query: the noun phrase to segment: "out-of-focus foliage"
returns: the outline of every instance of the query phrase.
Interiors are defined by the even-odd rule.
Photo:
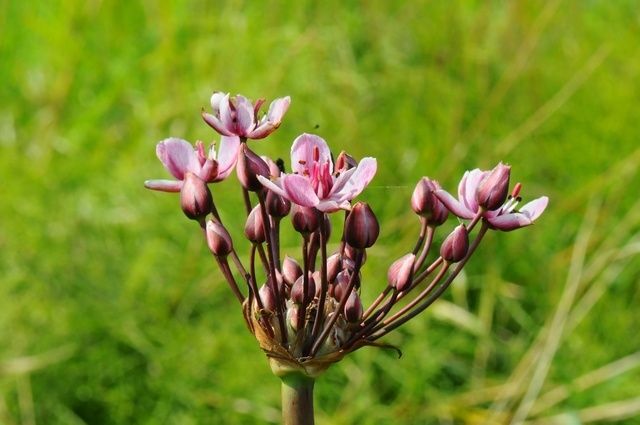
[[[210,141],[216,137],[198,116],[214,89],[270,99],[289,94],[294,100],[281,128],[269,140],[252,145],[261,153],[287,158],[291,140],[301,132],[317,132],[336,150],[379,157],[379,174],[364,195],[383,222],[381,241],[369,254],[363,281],[363,296],[368,303],[383,286],[387,265],[412,247],[418,227],[407,202],[419,176],[431,176],[453,191],[463,170],[508,161],[528,200],[548,193],[551,206],[535,226],[509,234],[491,234],[467,268],[467,273],[434,308],[387,338],[405,352],[399,361],[392,352],[364,348],[330,370],[315,386],[319,424],[509,423],[525,420],[537,423],[583,423],[614,420],[638,424],[640,368],[638,262],[639,235],[640,10],[636,1],[566,0],[497,2],[467,1],[189,1],[0,1],[0,424],[135,424],[266,423],[279,421],[279,388],[212,261],[196,227],[182,216],[175,196],[144,191],[142,180],[166,175],[154,153],[155,143],[168,135]],[[233,180],[214,187],[227,222],[241,226],[240,196]],[[287,237],[289,252],[297,255],[295,236]]]

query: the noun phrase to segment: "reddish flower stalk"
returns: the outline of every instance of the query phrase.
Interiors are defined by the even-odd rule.
[[[500,163],[491,171],[474,170],[466,172],[459,184],[457,199],[441,188],[438,182],[425,177],[419,180],[409,202],[419,221],[416,244],[403,251],[408,253],[390,264],[386,283],[372,303],[365,309],[360,294],[360,285],[378,282],[361,282],[361,269],[366,262],[367,252],[377,241],[381,227],[372,208],[364,202],[351,203],[371,181],[378,169],[375,158],[356,159],[342,151],[334,164],[328,144],[320,136],[304,134],[294,140],[291,150],[291,173],[285,173],[282,166],[253,152],[247,145],[247,140],[265,138],[278,128],[290,102],[289,96],[275,100],[262,118],[257,116],[263,101],[253,104],[245,97],[214,93],[211,99],[213,114],[203,113],[204,120],[223,137],[218,150],[211,148],[207,154],[201,141],[194,146],[181,139],[167,139],[159,143],[156,150],[159,159],[176,180],[152,180],[144,183],[150,189],[180,193],[181,207],[187,216],[199,222],[208,245],[232,291],[241,304],[249,328],[268,357],[274,373],[283,378],[283,410],[286,423],[311,423],[313,380],[331,365],[353,351],[369,345],[425,310],[446,291],[490,230],[510,231],[533,224],[545,210],[549,199],[543,196],[518,209],[521,186],[518,182],[509,195],[510,167]],[[230,231],[224,224],[209,186],[228,178],[235,165],[248,218],[243,230]],[[301,257],[296,260],[281,253],[280,230],[290,228],[301,234]],[[329,214],[345,210],[343,231],[338,249],[334,253],[327,252],[331,229]],[[438,240],[436,234],[446,223],[450,212],[462,221],[440,245],[437,258],[427,261]],[[251,243],[248,272],[234,248],[233,237],[246,237]],[[281,219],[291,216],[291,226]],[[235,265],[236,273],[231,270],[228,259]],[[258,276],[266,276],[265,281],[257,282]]]

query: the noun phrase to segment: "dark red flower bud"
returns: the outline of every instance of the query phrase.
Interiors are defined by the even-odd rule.
[[[200,220],[207,216],[211,210],[212,204],[212,195],[206,183],[196,175],[190,172],[186,172],[180,194],[180,202],[182,210],[187,217],[194,220]]]
[[[388,281],[390,286],[395,288],[399,291],[402,291],[409,287],[412,282],[413,276],[413,270],[415,258],[414,254],[410,253],[396,260],[388,269]]]
[[[489,174],[485,176],[479,184],[476,191],[476,198],[478,205],[488,210],[495,210],[501,207],[504,203],[507,197],[509,190],[510,170],[510,166],[499,163]]]
[[[375,215],[367,203],[359,202],[354,205],[345,222],[345,238],[348,244],[355,248],[362,249],[371,247],[375,242],[379,234],[379,225]]]
[[[272,191],[267,191],[265,205],[266,203],[266,209],[269,215],[278,218],[284,217],[289,214],[291,207],[290,201]]]
[[[411,205],[414,212],[427,220],[428,225],[438,226],[445,222],[448,216],[448,210],[440,200],[435,196],[434,192],[441,189],[439,183],[426,177],[422,177],[415,187],[411,200]]]
[[[357,166],[357,161],[351,156],[344,151],[342,151],[338,156],[336,160],[335,167],[335,172],[342,173],[348,170]]]
[[[444,260],[450,263],[454,263],[463,259],[468,252],[469,244],[468,232],[465,225],[461,224],[452,231],[441,245],[440,254]]]
[[[294,303],[299,304],[308,304],[314,297],[316,292],[316,288],[315,281],[311,275],[308,279],[307,296],[305,300],[304,293],[304,279],[301,275],[296,281],[292,287],[291,292],[291,299]]]
[[[243,144],[239,155],[236,167],[237,175],[240,182],[245,189],[249,191],[259,191],[263,186],[256,176],[260,175],[268,179],[270,174],[269,167],[266,162]]]
[[[292,206],[291,218],[294,229],[303,234],[309,234],[315,231],[319,227],[321,219],[321,213],[316,208],[310,207],[305,207],[294,204]]]
[[[244,233],[248,240],[254,243],[263,243],[265,240],[264,223],[260,208],[260,204],[253,208],[253,209],[248,216],[245,224]]]
[[[233,250],[233,244],[230,235],[222,225],[212,220],[209,220],[206,225],[206,238],[209,249],[215,256],[224,257],[228,255]]]
[[[352,291],[349,296],[344,306],[344,316],[348,323],[355,323],[360,321],[363,315],[363,307],[359,296],[356,291]]]
[[[292,286],[296,281],[303,273],[302,269],[297,261],[291,257],[287,255],[284,259],[282,265],[282,276],[284,281],[287,285]]]

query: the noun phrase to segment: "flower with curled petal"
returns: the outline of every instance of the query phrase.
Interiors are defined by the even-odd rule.
[[[290,96],[276,99],[270,104],[268,111],[262,118],[258,118],[260,109],[265,99],[260,99],[253,104],[250,100],[241,95],[230,97],[229,93],[214,92],[211,98],[211,103],[213,114],[202,112],[202,116],[205,122],[220,134],[224,136],[248,139],[261,139],[266,137],[279,127],[283,117],[290,105]]]
[[[519,195],[521,185],[517,184],[512,193],[502,206],[493,211],[484,209],[478,204],[477,197],[478,188],[492,172],[475,169],[464,173],[458,187],[458,200],[444,190],[438,190],[434,193],[450,211],[457,216],[464,219],[473,219],[479,212],[492,229],[508,231],[531,225],[544,211],[548,203],[548,197],[543,196],[524,205],[520,210],[515,210],[521,199]]]
[[[237,160],[240,143],[239,138],[222,136],[217,154],[212,144],[207,155],[202,141],[196,142],[195,147],[185,140],[177,138],[168,138],[158,143],[156,147],[156,154],[166,169],[174,176],[177,180],[151,180],[145,181],[145,187],[154,190],[169,192],[179,192],[183,186],[186,174],[191,173],[208,183],[224,180],[231,172]]]
[[[377,168],[376,159],[370,157],[364,158],[354,167],[341,172],[334,173],[333,163],[330,150],[324,139],[316,135],[308,134],[302,134],[295,139],[291,149],[292,174],[284,174],[272,181],[262,176],[258,177],[261,183],[267,188],[296,204],[306,207],[314,207],[323,212],[330,212],[350,208],[350,201],[363,191],[375,175]]]

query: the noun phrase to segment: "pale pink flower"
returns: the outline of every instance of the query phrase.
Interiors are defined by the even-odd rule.
[[[458,186],[458,200],[444,190],[438,190],[434,193],[450,211],[457,216],[464,219],[471,219],[481,212],[483,217],[491,227],[500,230],[507,231],[530,225],[543,213],[548,203],[548,197],[543,196],[525,204],[521,209],[516,210],[517,205],[521,200],[518,195],[520,186],[518,184],[513,193],[500,208],[492,211],[488,210],[482,210],[477,200],[477,190],[484,179],[490,175],[492,171],[483,171],[478,168],[465,173]]]
[[[236,137],[230,137],[222,136],[217,153],[212,145],[207,155],[202,141],[196,142],[195,147],[185,140],[177,138],[169,138],[157,143],[156,154],[167,170],[174,176],[177,180],[149,180],[145,182],[145,187],[154,190],[169,192],[179,192],[182,188],[186,173],[192,173],[207,183],[215,182],[223,180],[231,173],[236,162],[241,141]]]
[[[375,158],[368,157],[361,160],[356,167],[335,174],[329,148],[325,141],[317,135],[303,134],[296,138],[291,149],[292,174],[283,174],[273,181],[258,175],[259,180],[265,187],[299,205],[306,207],[314,207],[321,211],[332,212],[341,209],[350,209],[350,201],[362,192],[375,175],[377,168],[377,163]]]
[[[221,135],[249,139],[263,139],[278,128],[290,104],[290,96],[276,99],[271,103],[268,111],[262,118],[258,117],[260,109],[265,100],[261,99],[253,103],[248,99],[241,95],[230,97],[228,93],[214,92],[211,98],[211,103],[213,114],[202,112],[203,120]]]

